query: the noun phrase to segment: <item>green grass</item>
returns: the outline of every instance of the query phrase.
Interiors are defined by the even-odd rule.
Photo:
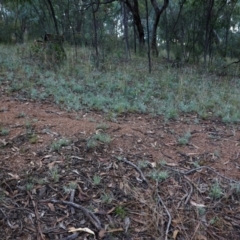
[[[148,167],[150,164],[149,162],[145,160],[140,160],[142,161],[138,161],[137,164],[140,169],[144,169]]]
[[[156,115],[163,115],[166,120],[173,119],[177,119],[181,114],[190,113],[198,113],[198,118],[207,119],[213,117],[218,117],[227,123],[234,123],[240,121],[240,83],[237,70],[234,73],[234,67],[231,77],[220,78],[212,74],[203,73],[194,66],[187,66],[180,69],[174,68],[168,68],[160,63],[161,59],[154,59],[153,71],[152,74],[148,74],[147,63],[145,58],[133,55],[131,61],[127,64],[114,64],[109,54],[103,64],[105,71],[96,70],[93,62],[89,56],[91,55],[89,50],[85,48],[78,48],[79,60],[74,59],[74,51],[70,47],[66,47],[67,59],[59,68],[50,69],[52,67],[35,63],[29,56],[29,49],[27,45],[22,47],[20,52],[15,46],[0,46],[0,62],[1,74],[0,83],[4,83],[6,93],[16,93],[19,98],[29,98],[35,100],[40,100],[51,99],[51,101],[70,111],[74,111],[91,109],[105,112],[108,117],[113,114],[121,114],[126,112],[141,113],[150,113]]]
[[[223,194],[222,190],[218,182],[216,181],[211,187],[209,194],[211,198],[212,197],[213,199],[217,199],[220,198]]]
[[[51,150],[53,151],[57,151],[57,152],[62,148],[60,147],[67,146],[71,143],[70,140],[66,139],[60,139],[56,141],[51,144]]]
[[[178,138],[178,144],[181,145],[187,145],[189,142],[191,138],[191,133],[190,132],[186,132],[185,134]]]
[[[94,139],[93,138],[89,138],[87,141],[87,149],[93,149],[97,147],[98,146],[98,142]]]
[[[98,133],[94,135],[93,138],[101,143],[105,144],[109,144],[111,142],[111,138],[108,134],[102,133]]]
[[[10,130],[6,128],[1,128],[0,126],[0,136],[4,136],[8,135]]]
[[[31,191],[33,189],[34,185],[33,183],[27,183],[26,185],[26,189],[27,191]]]
[[[111,142],[111,138],[110,135],[107,134],[102,132],[99,132],[97,133],[92,136],[88,138],[87,143],[87,148],[90,149],[95,149],[95,148],[100,146],[102,144],[107,145]]]
[[[115,209],[115,214],[121,218],[124,219],[124,217],[125,217],[127,213],[124,207],[120,206],[117,206]]]
[[[104,123],[99,123],[96,127],[97,130],[100,129],[104,131],[108,129],[109,128],[108,124]]]
[[[25,118],[26,116],[27,115],[23,112],[20,112],[17,117],[18,118]]]
[[[99,185],[101,181],[101,177],[97,175],[94,175],[93,180],[93,184],[95,185]]]
[[[169,176],[168,172],[166,171],[159,171],[155,170],[150,173],[150,177],[154,180],[158,182],[161,181],[159,182],[166,180]]]
[[[51,177],[54,182],[58,182],[60,177],[59,171],[57,167],[52,168],[49,172],[50,177]]]
[[[29,142],[32,144],[34,144],[38,142],[38,136],[35,134],[33,134],[28,137],[29,138]]]
[[[114,199],[111,193],[108,194],[104,192],[101,196],[101,201],[104,203],[110,204]]]
[[[65,193],[69,193],[77,188],[77,183],[75,182],[70,182],[65,186],[63,186],[63,189]]]

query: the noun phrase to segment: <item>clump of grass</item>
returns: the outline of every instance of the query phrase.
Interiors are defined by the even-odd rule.
[[[32,129],[33,127],[31,121],[26,121],[25,124],[25,128],[28,129]]]
[[[197,209],[199,216],[202,216],[206,214],[206,209],[203,207],[197,207]]]
[[[101,133],[98,133],[94,135],[87,140],[87,148],[89,149],[93,149],[99,146],[99,144],[109,144],[111,140],[110,136],[107,134],[103,133],[99,132]]]
[[[159,171],[154,171],[152,172],[151,172],[150,176],[153,180],[157,181],[157,182],[166,180],[169,176],[168,172],[167,171],[163,171],[157,172]]]
[[[95,185],[99,185],[101,181],[101,177],[97,175],[94,175],[93,180],[93,184]]]
[[[63,186],[64,191],[67,193],[69,193],[77,188],[77,183],[75,182],[70,182],[70,184],[69,182],[67,186]]]
[[[112,111],[108,111],[106,115],[106,119],[109,121],[114,122],[116,122],[116,119],[118,115],[116,115],[118,114]]]
[[[127,213],[124,207],[120,206],[117,206],[115,209],[115,214],[121,218],[123,219],[123,217],[124,219]]]
[[[57,151],[57,152],[62,148],[60,147],[67,146],[69,145],[71,141],[67,139],[61,139],[57,141],[56,141],[51,144],[51,150],[53,151]]]
[[[211,225],[215,225],[219,222],[219,218],[218,217],[214,217],[210,219],[209,224]]]
[[[0,189],[0,203],[3,203],[5,199],[5,195],[4,191]]]
[[[37,143],[38,139],[38,136],[35,134],[33,134],[29,136],[29,141],[32,145],[33,144]]]
[[[48,181],[48,180],[45,176],[45,178],[36,179],[35,182],[41,185],[43,185],[47,183]]]
[[[34,185],[33,183],[27,183],[26,185],[26,189],[27,191],[31,191],[33,189]]]
[[[34,134],[34,127],[32,121],[26,121],[25,124],[26,134],[29,138],[30,137]]]
[[[239,195],[240,195],[240,183],[233,183],[232,185],[231,183],[231,188],[233,191],[235,193]]]
[[[209,196],[213,198],[213,199],[217,199],[221,197],[223,194],[222,190],[218,182],[216,181],[211,187],[209,194]]]
[[[5,136],[9,134],[9,129],[5,128],[0,128],[0,134],[1,136]]]
[[[100,129],[104,131],[108,129],[110,127],[105,123],[101,123],[97,125],[96,128],[97,130]]]
[[[118,161],[122,161],[123,159],[123,157],[122,156],[118,156],[116,157]]]
[[[27,115],[23,112],[20,112],[17,117],[18,118],[25,118],[26,116]]]
[[[184,135],[178,138],[178,144],[181,145],[187,145],[189,142],[191,138],[191,133],[190,132],[186,132]]]
[[[55,168],[52,168],[49,172],[50,177],[52,178],[54,182],[58,182],[60,177],[60,175],[57,167],[53,167]]]
[[[142,161],[138,161],[138,167],[141,169],[147,168],[148,167],[150,163],[148,161],[144,160]]]
[[[105,193],[101,195],[101,201],[104,203],[110,204],[113,200],[113,198],[111,194],[109,194]]]
[[[162,159],[160,162],[161,167],[162,166],[166,166],[167,163],[166,160]]]
[[[102,133],[98,133],[94,135],[94,139],[104,144],[109,144],[111,140],[111,138],[108,134]]]
[[[89,138],[87,141],[87,149],[93,149],[97,147],[98,146],[98,142],[94,139],[93,138]]]

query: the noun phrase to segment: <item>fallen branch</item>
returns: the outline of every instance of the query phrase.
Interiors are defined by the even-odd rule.
[[[157,192],[158,202],[162,203],[161,204],[164,208],[167,214],[169,219],[168,222],[167,227],[165,233],[165,240],[169,239],[168,238],[169,229],[171,224],[172,218],[166,206],[162,200],[159,194]]]
[[[209,170],[213,172],[220,177],[231,182],[232,182],[240,184],[240,181],[239,181],[226,177],[223,175],[217,172],[212,168],[207,166],[203,166],[189,170],[189,171],[184,172],[177,170],[174,169],[167,166],[164,166],[164,167],[176,172],[184,175],[188,175],[200,170],[205,169]]]
[[[45,238],[44,236],[41,228],[39,216],[37,206],[36,208],[36,204],[31,194],[28,192],[28,194],[32,202],[34,208],[36,219],[37,225],[37,229],[38,233],[37,238],[38,239],[44,240]],[[40,234],[40,239],[39,237]]]
[[[82,210],[84,214],[97,229],[99,230],[103,229],[103,228],[100,221],[96,215],[82,206],[78,204],[68,201],[54,200],[49,200],[53,203],[59,203],[68,205],[78,209]]]
[[[190,179],[188,177],[184,176],[187,181],[188,185],[189,183],[190,188],[190,192],[187,197],[184,203],[186,205],[190,199],[191,196],[193,191],[192,183]]]
[[[135,168],[140,174],[143,181],[148,185],[148,182],[145,177],[141,170],[133,163],[129,161],[125,158],[121,159],[121,160]]]
[[[231,65],[234,64],[240,63],[240,60],[236,61],[235,61],[231,63],[224,66],[224,68],[226,68]]]
[[[74,188],[72,191],[71,189],[70,198],[70,202],[74,202],[75,190]],[[74,214],[75,212],[75,210],[72,206],[71,208],[71,213]]]
[[[78,238],[79,234],[77,231],[76,233],[70,235],[70,236],[60,239],[63,240],[73,240],[77,238]]]

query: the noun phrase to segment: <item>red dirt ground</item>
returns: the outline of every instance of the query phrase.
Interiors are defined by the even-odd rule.
[[[93,112],[67,112],[49,103],[43,103],[27,101],[20,101],[12,97],[0,96],[0,103],[0,143],[0,192],[3,196],[0,200],[0,229],[5,229],[0,235],[0,239],[93,239],[92,235],[83,231],[77,231],[75,235],[68,232],[69,227],[87,227],[93,230],[99,239],[166,239],[166,235],[171,239],[240,239],[240,215],[239,192],[235,193],[230,187],[234,181],[238,186],[240,179],[240,136],[239,125],[227,125],[215,119],[203,121],[198,119],[197,115],[184,115],[177,121],[165,122],[163,118],[136,114],[123,114],[115,119],[111,119],[105,114]],[[68,201],[69,194],[63,192],[63,187],[72,181],[77,182],[78,186],[72,202],[83,205],[98,215],[102,227],[93,224],[86,215],[78,215],[79,222],[74,214],[77,210],[67,203],[54,201]],[[40,196],[38,192],[43,186],[36,183],[35,178],[50,178],[48,171],[57,166],[60,170],[60,180],[55,182],[49,180],[46,186],[48,190]],[[87,142],[97,132],[104,132],[111,136],[111,142],[107,144],[100,143],[95,149],[88,149]],[[138,166],[139,161],[146,161],[150,164],[142,171],[148,181],[148,185],[141,181],[142,176],[137,169],[125,162],[120,162],[115,158],[124,158]],[[157,183],[150,177],[150,173],[156,169],[167,170],[170,177]],[[215,200],[210,197],[210,188],[217,178],[223,194]],[[71,144],[56,152],[51,149],[52,143],[62,138],[71,140]],[[203,204],[208,206],[206,211],[202,214],[198,213],[194,204]],[[180,144],[179,139],[188,132],[192,134],[187,144]],[[98,185],[94,185],[91,181],[96,173],[104,180]],[[108,203],[104,202],[103,194],[113,194],[113,201]],[[33,183],[34,187],[27,191],[23,189],[29,181]],[[119,206],[124,206],[122,219]],[[8,129],[9,133],[5,135],[3,129]],[[126,230],[126,221],[131,221]],[[191,173],[186,172],[199,167]],[[205,185],[208,189],[200,191]],[[103,122],[107,127],[102,130]]]

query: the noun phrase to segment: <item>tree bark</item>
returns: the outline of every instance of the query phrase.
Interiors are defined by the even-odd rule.
[[[131,57],[130,54],[129,40],[128,35],[128,13],[126,5],[123,3],[122,2],[123,14],[123,19],[124,33],[125,47],[126,55],[126,59],[129,59]]]
[[[99,57],[98,42],[97,28],[96,13],[98,11],[99,7],[99,0],[97,1],[97,5],[95,9],[94,6],[93,1],[92,4],[92,11],[93,19],[94,35],[94,42],[96,54],[96,62],[95,62],[97,69],[99,66]]]
[[[146,11],[146,15],[147,31],[147,35],[148,51],[148,61],[149,69],[149,73],[151,73],[151,67],[152,69],[151,62],[151,53],[150,46],[149,31],[149,15],[148,8],[148,4],[147,0],[145,0]]]
[[[134,23],[137,29],[139,42],[140,48],[142,48],[145,42],[144,35],[144,31],[143,26],[141,20],[139,9],[138,2],[138,0],[133,0],[133,3],[130,2],[130,0],[124,0],[124,2],[128,7],[132,14]]]
[[[50,8],[51,12],[55,27],[56,33],[58,36],[59,34],[59,30],[56,18],[55,13],[51,0],[47,0],[48,3]]]
[[[207,62],[207,54],[209,53],[210,39],[210,35],[211,31],[210,26],[212,14],[214,4],[214,0],[210,0],[206,2],[209,2],[206,9],[206,24],[205,31],[204,48],[204,64],[206,68]]]
[[[168,6],[169,2],[169,0],[164,0],[164,3],[160,10],[160,8],[159,8],[156,0],[151,0],[151,3],[153,7],[155,12],[155,16],[153,26],[152,33],[151,48],[153,55],[158,56],[157,41],[157,29],[160,18],[161,15]]]

